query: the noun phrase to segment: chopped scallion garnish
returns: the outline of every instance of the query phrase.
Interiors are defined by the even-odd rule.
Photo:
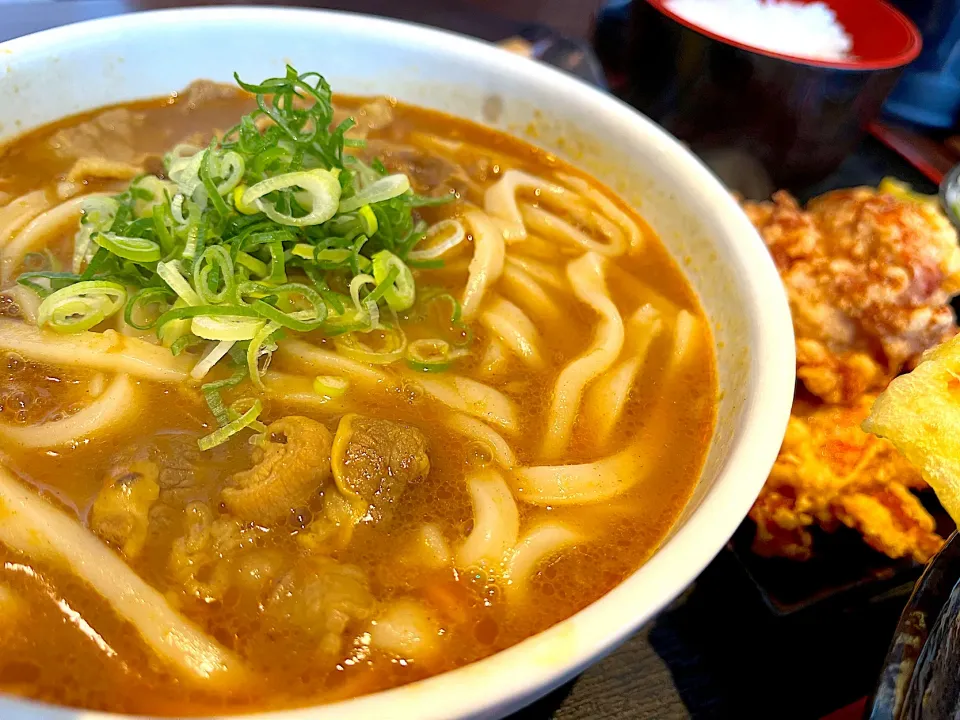
[[[224,407],[219,390],[238,384],[247,375],[257,387],[284,333],[317,331],[333,338],[341,353],[365,362],[384,364],[403,359],[408,344],[396,314],[412,310],[418,299],[413,267],[422,266],[430,253],[409,253],[429,231],[415,208],[453,200],[452,195],[429,199],[415,194],[405,173],[389,174],[379,159],[367,164],[343,149],[358,145],[344,140],[353,120],[334,125],[330,87],[321,75],[287,68],[285,75],[255,84],[236,82],[256,97],[257,108],[205,148],[179,144],[164,156],[164,176],[140,176],[120,195],[85,199],[72,257],[72,272],[59,272],[59,266],[41,261],[17,280],[43,298],[37,323],[58,332],[88,331],[122,310],[124,323],[140,331],[153,331],[173,355],[200,350],[192,376],[197,380],[226,366],[231,379],[204,384],[203,392],[221,427],[200,441],[201,448],[214,447],[245,427],[258,427],[259,400],[242,411]],[[318,378],[318,390],[333,398],[347,386]],[[454,322],[459,322],[459,305],[454,301]]]

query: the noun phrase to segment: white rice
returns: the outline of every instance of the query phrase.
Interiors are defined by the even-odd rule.
[[[663,5],[666,9],[694,25],[733,41],[759,49],[810,59],[830,61],[850,60],[853,42],[831,8],[822,2],[804,3],[788,0],[666,0]]]

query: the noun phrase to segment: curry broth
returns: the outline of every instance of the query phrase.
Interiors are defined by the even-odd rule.
[[[431,470],[424,482],[407,488],[389,525],[360,525],[348,547],[333,556],[364,571],[377,602],[412,595],[433,609],[443,629],[440,654],[429,662],[408,662],[371,650],[361,628],[350,627],[339,653],[317,663],[315,639],[273,624],[257,614],[258,582],[232,587],[220,600],[207,602],[185,593],[170,569],[171,548],[189,529],[188,504],[200,500],[216,511],[224,478],[251,465],[246,433],[204,453],[195,442],[216,425],[198,392],[137,382],[137,415],[121,433],[66,449],[29,451],[3,446],[3,463],[85,521],[104,480],[135,461],[150,460],[160,468],[160,499],[151,511],[149,534],[143,553],[129,564],[223,646],[238,651],[261,679],[245,693],[224,697],[191,689],[166,672],[98,596],[58,568],[27,562],[0,544],[0,583],[25,598],[22,618],[9,624],[0,616],[0,690],[57,703],[122,712],[181,715],[282,708],[349,697],[402,684],[469,663],[511,646],[586,607],[637,569],[662,541],[691,494],[708,448],[716,411],[716,374],[711,352],[666,387],[661,380],[671,350],[665,338],[655,344],[617,432],[616,448],[645,431],[647,411],[657,398],[668,396],[665,440],[647,460],[654,468],[653,479],[610,501],[585,507],[541,508],[519,503],[521,526],[532,517],[559,517],[589,539],[543,567],[525,598],[509,604],[494,584],[458,571],[410,569],[402,554],[424,522],[435,523],[454,544],[469,534],[473,518],[464,474],[486,461],[484,451],[444,427],[442,408],[418,401],[414,382],[408,398],[372,397],[362,412],[414,424],[428,439]],[[87,142],[107,153],[118,132],[131,153],[159,153],[180,142],[230,126],[253,105],[248,95],[217,88],[73,117],[15,140],[0,152],[0,189],[14,196],[58,183],[71,164],[56,148],[58,132],[82,130]],[[403,154],[412,133],[424,133],[489,149],[489,160],[469,170],[480,186],[495,179],[505,164],[547,177],[557,170],[584,177],[555,157],[501,133],[439,113],[392,102],[394,120],[386,129],[370,133],[372,152],[383,143],[386,166],[410,173],[415,187],[431,182],[431,165]],[[535,462],[551,387],[561,367],[590,345],[594,313],[570,297],[562,298],[563,326],[543,329],[548,367],[539,373],[517,368],[499,387],[520,409],[520,434],[508,439],[521,464]],[[93,373],[65,372],[8,356],[4,362],[0,398],[3,422],[41,422],[72,411],[82,399],[84,383],[98,382]],[[691,289],[650,231],[641,258],[621,258],[608,283],[612,298],[624,314],[643,301],[673,305],[703,316]],[[253,564],[268,566],[305,553],[297,541],[321,506],[315,502],[272,529],[245,528]],[[466,252],[443,269],[417,271],[417,286],[441,286],[458,295],[464,285]],[[590,428],[577,426],[564,463],[592,460],[602,455],[592,443]],[[266,402],[262,419],[268,423],[287,414],[305,414],[335,427],[328,415]],[[424,210],[429,221],[463,212],[459,203]],[[480,351],[457,366],[462,375],[472,376],[479,362]],[[362,107],[360,98],[337,98],[344,115]],[[484,329],[474,323],[474,347],[483,347]],[[69,236],[56,252],[69,257]]]

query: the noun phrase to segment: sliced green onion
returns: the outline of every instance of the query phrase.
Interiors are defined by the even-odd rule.
[[[280,240],[269,242],[266,246],[270,256],[270,260],[267,281],[274,284],[286,283],[286,279],[284,249]]]
[[[260,359],[261,355],[266,355],[268,364],[272,351],[265,348],[274,333],[281,329],[281,324],[270,320],[252,338],[247,346],[246,357],[249,377],[259,388],[263,389],[263,383],[261,378]]]
[[[166,263],[160,261],[157,266],[157,273],[164,282],[187,304],[193,306],[198,306],[203,304],[201,298],[185,279],[181,273],[179,264],[176,260]]]
[[[314,260],[317,249],[315,246],[305,243],[299,243],[291,249],[291,254],[296,257],[310,260]],[[345,253],[344,260],[349,255],[349,251],[341,251]]]
[[[364,299],[364,304],[378,303],[381,298],[391,289],[395,280],[399,277],[400,273],[399,268],[391,267],[383,278],[379,280],[376,286]]]
[[[210,340],[229,341],[252,340],[267,321],[247,317],[226,315],[218,317],[207,315],[199,315],[193,318],[191,325],[191,331],[199,337]]]
[[[378,229],[378,221],[376,215],[369,205],[363,205],[359,209],[357,214],[361,224],[363,234],[369,237],[374,235]]]
[[[142,289],[131,295],[126,304],[124,315],[125,323],[138,330],[143,331],[151,329],[156,325],[156,319],[147,323],[139,323],[135,316],[137,310],[145,308],[152,304],[160,304],[169,305],[175,296],[167,287],[153,287]]]
[[[373,276],[366,274],[354,275],[350,283],[349,290],[356,312],[358,316],[366,316],[368,319],[369,328],[372,329],[379,327],[379,309],[376,302],[371,302],[361,301],[360,296],[361,289],[366,285],[372,285],[376,288],[376,281]]]
[[[210,304],[218,304],[234,296],[236,289],[236,282],[234,274],[234,265],[228,250],[223,245],[214,245],[205,249],[198,262],[194,263],[193,280],[193,285],[202,302]]]
[[[313,385],[314,391],[318,394],[331,399],[335,399],[344,396],[348,389],[350,384],[348,379],[343,377],[338,376],[320,375],[315,378]]]
[[[315,169],[311,170],[287,173],[269,178],[250,187],[244,192],[241,200],[243,204],[256,206],[271,219],[282,225],[302,227],[320,224],[332,218],[336,213],[340,197],[341,187],[336,173],[330,170]],[[297,201],[309,211],[306,216],[298,217],[278,211],[275,204],[263,197],[274,192],[291,188],[300,188],[306,193],[302,200],[299,196]]]
[[[390,308],[397,312],[408,310],[415,302],[415,283],[412,273],[405,263],[386,249],[375,254],[372,259],[374,277],[378,285],[385,282],[387,286],[382,295]],[[394,280],[388,281],[388,276],[394,270],[398,271]]]
[[[406,257],[411,260],[420,261],[437,259],[464,241],[466,237],[466,233],[461,221],[454,219],[447,219],[430,226],[423,240],[415,247],[420,248],[409,252]],[[443,237],[440,241],[436,242],[425,248],[421,246],[435,237]]]
[[[207,199],[211,202],[215,211],[223,218],[227,216],[230,210],[220,193],[214,180],[218,167],[217,158],[213,146],[205,151],[203,155],[203,161],[200,166],[199,173]]]
[[[160,260],[162,255],[159,244],[147,239],[121,236],[111,232],[97,232],[92,235],[93,242],[120,257],[138,263],[147,263]]]
[[[201,316],[208,316],[213,318],[222,317],[233,317],[258,318],[258,313],[247,306],[229,305],[218,306],[214,305],[200,305],[198,306],[189,306],[175,307],[161,315],[157,320],[156,326],[158,333],[162,333],[164,327],[171,322],[184,319],[191,319]],[[222,338],[210,338],[214,339],[224,339]]]
[[[450,344],[441,339],[421,339],[409,343],[406,352],[406,362],[411,368],[423,372],[441,372],[447,370],[455,359],[470,354],[465,350],[451,348]]]
[[[188,143],[179,143],[163,156],[163,165],[169,177],[171,168],[176,161],[184,159],[188,159],[204,149]]]
[[[360,362],[380,365],[393,363],[402,358],[407,344],[405,333],[399,328],[384,328],[376,332],[383,332],[383,348],[378,350],[373,348],[358,337],[359,332],[353,332],[335,337],[334,342],[338,352],[349,358]]]
[[[187,333],[179,337],[169,345],[172,354],[176,357],[180,355],[185,350],[196,345],[202,344],[206,341],[189,333],[189,323],[187,323],[188,327]]]
[[[439,292],[428,290],[423,293],[420,306],[425,309],[421,312],[426,312],[426,307],[432,303],[439,301],[446,301],[450,303],[452,308],[450,318],[450,323],[453,329],[459,332],[459,336],[453,340],[453,344],[460,347],[471,344],[472,338],[472,332],[469,326],[462,321],[462,307],[459,301],[449,293],[443,292]]]
[[[39,306],[37,323],[41,327],[46,326],[57,332],[64,333],[80,332],[92,328],[121,308],[126,300],[126,289],[118,283],[106,281],[81,281],[60,289],[46,297]]]
[[[292,248],[291,252],[294,256],[314,261],[322,269],[339,269],[355,255],[355,251],[347,248],[335,248],[319,249],[315,246],[304,243],[299,243]],[[364,256],[359,256],[358,263],[361,270],[365,270],[370,267],[370,260]]]
[[[195,193],[203,184],[200,175],[200,169],[206,154],[207,150],[200,150],[192,155],[185,157],[178,156],[172,157],[168,168],[167,175],[178,187],[180,192],[184,198],[196,200]]]
[[[259,399],[255,399],[248,410],[239,416],[239,417],[198,440],[198,444],[201,450],[205,451],[217,446],[225,442],[231,437],[254,423],[262,411],[262,405]]]
[[[228,425],[231,419],[227,409],[223,402],[221,394],[218,389],[208,389],[208,385],[213,385],[209,383],[202,386],[202,392],[209,408],[221,427]]]
[[[199,360],[190,372],[191,377],[196,380],[202,379],[216,363],[228,353],[236,341],[224,340],[212,347],[204,357]]]
[[[225,196],[232,192],[239,184],[243,176],[246,169],[245,162],[242,156],[236,152],[232,151],[228,151],[219,158],[218,175],[224,179],[217,186],[217,190],[219,194]]]
[[[141,197],[134,202],[134,213],[139,218],[151,218],[156,208],[165,204],[166,195],[171,196],[177,192],[177,188],[174,183],[162,180],[154,175],[145,175],[131,183],[131,189],[135,189],[140,193],[149,194],[149,199]]]
[[[360,208],[365,205],[370,205],[392,199],[401,195],[410,190],[410,183],[408,177],[403,174],[396,174],[381,178],[359,192],[355,195],[340,202],[339,212],[344,213],[351,212]]]
[[[166,179],[149,174],[136,177],[123,192],[111,198],[85,198],[73,250],[73,273],[61,273],[55,264],[34,267],[16,280],[41,297],[42,325],[66,333],[90,328],[122,309],[125,327],[154,331],[175,356],[198,344],[204,346],[190,374],[199,379],[227,360],[238,368],[228,384],[240,383],[246,375],[257,386],[284,334],[321,330],[348,357],[381,365],[403,359],[408,346],[397,313],[413,318],[425,313],[426,298],[419,298],[411,268],[442,262],[437,257],[462,239],[456,221],[441,222],[429,229],[412,208],[441,202],[413,194],[407,175],[391,175],[377,158],[366,163],[343,153],[351,120],[335,124],[331,90],[321,75],[288,69],[284,75],[258,85],[238,84],[257,95],[257,109],[204,148],[180,145],[164,157]],[[203,385],[204,394],[223,431],[227,426],[266,429],[249,405],[225,407],[220,395],[225,380]],[[408,362],[423,361],[434,366],[459,351],[420,344],[409,351]],[[319,378],[315,387],[327,397],[343,394],[347,380]],[[225,440],[229,432],[204,441],[207,448]],[[459,322],[459,308],[454,299],[454,323]],[[265,126],[257,121],[261,114],[270,120]],[[380,328],[384,311],[392,317]],[[425,238],[430,247],[413,248]]]
[[[113,223],[120,205],[116,199],[98,196],[85,199],[82,203],[80,227],[74,241],[74,250],[72,260],[72,268],[75,273],[79,272],[83,265],[89,262],[96,248],[92,241],[93,232],[103,232],[109,230]]]
[[[257,275],[264,276],[268,274],[268,268],[267,264],[243,251],[237,252],[236,264],[245,267]]]
[[[178,346],[177,343],[186,336],[195,337],[190,334],[190,318],[185,318],[168,320],[161,324],[161,320],[165,316],[161,315],[154,323],[154,327],[157,328],[157,335],[163,345],[172,349],[174,355],[178,355],[180,351],[173,348],[177,347],[184,347],[182,344]],[[183,299],[177,297],[170,311],[180,310],[188,306]],[[202,341],[197,337],[197,342]]]
[[[242,368],[237,368],[229,378],[209,382],[201,385],[201,390],[212,413],[221,426],[227,425],[233,418],[222,400],[221,390],[234,387],[240,384],[246,376],[246,371]]]
[[[327,305],[320,293],[302,283],[289,283],[273,286],[262,283],[248,281],[239,285],[237,293],[242,302],[246,297],[257,297],[250,307],[265,318],[276,322],[285,327],[302,332],[307,332],[320,328],[327,316]],[[309,305],[309,308],[286,313],[260,299],[269,295],[276,296],[295,303],[292,296],[298,296]]]

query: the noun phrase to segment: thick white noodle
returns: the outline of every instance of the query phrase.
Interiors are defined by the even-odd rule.
[[[661,331],[663,324],[657,311],[650,305],[643,305],[627,320],[625,346],[618,363],[591,386],[584,399],[584,410],[585,426],[589,428],[597,447],[603,447],[611,441],[617,424],[623,415],[633,387],[646,361],[650,347]]]
[[[576,190],[583,197],[594,204],[604,215],[609,218],[625,233],[631,252],[637,252],[642,249],[644,241],[643,235],[636,223],[624,212],[618,208],[614,202],[584,179],[562,173],[557,173],[557,177],[562,182]]]
[[[456,553],[456,564],[458,568],[489,568],[498,570],[506,552],[516,545],[519,533],[519,512],[511,491],[501,474],[494,469],[489,468],[476,472],[467,478],[467,485],[472,501],[474,518],[473,529]]]
[[[562,238],[588,252],[594,252],[604,256],[613,257],[623,255],[628,247],[627,241],[621,233],[607,221],[597,223],[600,227],[601,231],[605,229],[613,234],[607,236],[607,242],[599,242],[577,228],[569,222],[539,207],[529,205],[522,208],[521,215],[523,220],[530,231],[534,231],[541,236],[551,238]],[[595,220],[604,220],[598,216]]]
[[[41,561],[59,564],[79,578],[107,602],[119,618],[129,623],[144,642],[172,672],[185,681],[204,689],[226,691],[248,686],[252,679],[239,658],[202,632],[198,627],[175,611],[161,594],[145,582],[110,549],[63,511],[55,507],[24,486],[5,469],[0,468],[0,543],[21,554],[29,561]]]
[[[369,636],[371,647],[406,661],[421,662],[428,661],[439,653],[441,641],[444,635],[440,624],[432,612],[421,602],[412,598],[404,597],[393,601],[384,609],[370,625]]]
[[[408,373],[411,382],[419,384],[427,395],[442,403],[451,409],[468,414],[495,425],[508,432],[515,433],[520,429],[517,412],[512,400],[496,389],[472,379],[460,376],[448,376],[428,377],[424,375],[415,375]]]
[[[124,336],[112,329],[101,332],[85,332],[63,335],[42,330],[17,320],[0,318],[0,350],[12,351],[28,359],[60,367],[88,369],[114,373],[125,373],[137,378],[167,383],[181,383],[187,380],[194,361],[192,357],[183,355],[176,357],[166,348],[132,337]]]
[[[517,194],[520,189],[532,190],[539,198],[551,197],[561,201],[573,195],[569,190],[541,178],[519,170],[511,169],[504,172],[499,180],[485,190],[484,208],[488,214],[500,220],[504,238],[509,242],[517,241],[526,239],[528,234],[517,199]]]
[[[359,385],[369,389],[390,389],[398,386],[397,379],[392,375],[374,366],[365,364],[345,357],[334,351],[322,348],[305,341],[294,338],[290,338],[281,342],[274,355],[274,359],[299,368],[308,370],[317,375],[334,375],[346,378],[353,385]]]
[[[122,428],[125,420],[138,411],[138,401],[134,384],[126,374],[115,377],[108,389],[79,411],[62,419],[33,425],[12,425],[5,423],[0,426],[0,437],[6,442],[23,449],[56,447],[73,445],[85,440],[103,438]]]
[[[40,249],[46,245],[53,235],[70,229],[74,231],[78,229],[83,203],[91,197],[98,197],[104,194],[89,194],[70,199],[53,208],[42,213],[33,219],[2,248],[2,261],[0,261],[0,276],[4,285],[10,285],[26,254]]]
[[[498,289],[511,301],[525,310],[528,315],[534,316],[542,323],[555,327],[562,323],[563,317],[561,309],[533,276],[508,260],[505,266]]]
[[[20,317],[25,321],[36,326],[39,313],[39,309],[42,299],[32,290],[22,285],[17,284],[10,287],[1,294],[13,300],[16,304],[20,311]]]
[[[543,457],[550,459],[559,457],[567,447],[580,407],[583,394],[589,384],[608,371],[620,354],[624,340],[624,328],[622,319],[615,305],[609,296],[605,281],[605,259],[593,253],[588,253],[568,265],[567,274],[576,295],[583,302],[595,310],[600,317],[591,344],[584,353],[569,363],[560,373],[554,388],[541,453]]]
[[[0,249],[4,248],[19,230],[50,206],[50,201],[45,190],[36,190],[14,199],[7,205],[0,210]]]
[[[626,447],[614,454],[593,462],[569,465],[525,467],[516,470],[512,479],[517,498],[522,501],[541,506],[575,505],[605,501],[625,493],[639,483],[646,482],[657,469],[659,455],[669,438],[671,405],[667,398],[660,398],[646,416],[643,429]],[[681,311],[682,321],[678,315],[671,353],[671,359],[664,373],[664,384],[672,382],[696,357],[703,339],[700,321],[687,311]]]
[[[540,334],[533,322],[521,309],[511,302],[500,297],[495,297],[489,302],[480,317],[481,324],[497,338],[529,367],[535,370],[542,370],[545,365],[540,347],[542,343]]]
[[[498,337],[491,337],[488,341],[487,346],[481,359],[477,374],[486,379],[494,379],[503,376],[509,368],[511,356],[503,342]]]
[[[484,206],[485,211],[497,221],[507,244],[527,240],[531,231],[554,241],[562,238],[587,250],[610,256],[619,256],[627,251],[638,232],[623,212],[582,180],[577,188],[585,186],[589,196],[589,201],[574,191],[539,177],[512,168],[503,173],[500,179],[485,191]],[[591,229],[594,235],[603,237],[604,241],[598,241],[572,224],[546,209],[545,205],[562,211],[582,227]],[[536,201],[520,204],[517,196],[519,190],[532,191]]]
[[[556,521],[546,521],[528,530],[512,550],[507,553],[504,563],[503,584],[507,597],[516,602],[527,591],[539,565],[549,558],[578,543],[582,539],[580,535],[566,526]]]
[[[472,210],[466,213],[464,218],[471,230],[474,243],[474,254],[468,269],[468,277],[461,304],[462,308],[462,315],[465,320],[470,320],[478,313],[487,289],[497,282],[503,270],[505,255],[505,248],[503,236],[500,231],[483,212]]]
[[[562,292],[569,291],[569,285],[563,268],[533,259],[509,255],[507,259],[507,264],[518,268],[543,285]]]
[[[338,416],[357,410],[352,400],[350,391],[340,398],[331,398],[320,393],[314,388],[313,377],[309,376],[289,374],[270,369],[261,377],[267,398],[283,407],[312,411]]]
[[[462,435],[486,446],[490,452],[493,461],[506,470],[512,469],[516,464],[516,457],[511,447],[503,437],[485,423],[464,413],[453,412],[445,415],[444,422],[449,428]]]
[[[453,561],[453,557],[448,543],[439,526],[433,523],[424,523],[417,532],[410,547],[404,557],[408,561],[429,569],[440,569],[450,567]]]

